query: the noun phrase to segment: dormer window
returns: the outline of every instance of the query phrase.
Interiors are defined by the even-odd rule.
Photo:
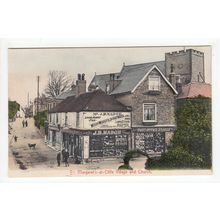
[[[150,76],[149,79],[149,91],[160,91],[160,77],[158,76]]]

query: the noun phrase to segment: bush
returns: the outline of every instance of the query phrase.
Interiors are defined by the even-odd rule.
[[[8,102],[9,108],[9,116],[8,114],[9,118],[9,119],[13,119],[16,115],[16,114],[20,109],[20,105],[15,101],[10,101]]]
[[[205,167],[205,163],[204,158],[203,158],[200,156],[196,156],[191,154],[186,150],[182,147],[171,147],[167,152],[162,154],[160,159],[156,159],[150,158],[148,160],[148,164],[149,168],[203,168]]]
[[[35,124],[35,125],[39,127],[39,126],[43,126],[44,128],[45,124],[46,120],[47,122],[47,111],[42,111],[44,112],[39,112],[34,116]]]
[[[172,145],[175,146],[179,146],[183,148],[192,155],[196,155],[198,157],[203,159],[205,163],[205,167],[211,167],[212,159],[212,147],[211,142],[212,138],[211,129],[211,99],[205,97],[200,96],[182,101],[180,106],[180,104],[177,105],[179,106],[176,112],[177,129],[173,136]]]

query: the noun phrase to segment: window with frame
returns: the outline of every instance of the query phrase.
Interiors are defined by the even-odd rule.
[[[152,103],[150,104],[144,103],[143,106],[143,122],[156,122],[157,118],[156,115],[157,117],[156,112],[156,104]]]
[[[149,76],[149,90],[152,91],[160,91],[160,77],[158,76]]]

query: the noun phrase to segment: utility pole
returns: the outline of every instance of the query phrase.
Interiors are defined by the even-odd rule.
[[[37,114],[39,110],[39,84],[40,76],[37,76]]]

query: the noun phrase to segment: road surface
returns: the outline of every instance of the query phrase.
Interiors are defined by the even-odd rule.
[[[27,119],[28,125],[27,127],[23,127],[22,122],[23,118],[17,118],[15,122],[11,123],[12,128],[11,133],[9,136],[9,168],[16,168],[14,162],[16,163],[16,161],[20,161],[28,168],[38,167],[39,166],[43,168],[44,167],[52,167],[56,165],[56,154],[58,153],[45,145],[44,138],[40,133],[38,129],[34,126],[34,122],[33,118]],[[32,144],[36,144],[36,148],[35,149],[31,148],[31,150],[28,145],[29,143]],[[14,138],[15,134],[18,138],[16,143],[14,139]],[[14,155],[13,157],[13,152],[17,154],[16,157]]]

